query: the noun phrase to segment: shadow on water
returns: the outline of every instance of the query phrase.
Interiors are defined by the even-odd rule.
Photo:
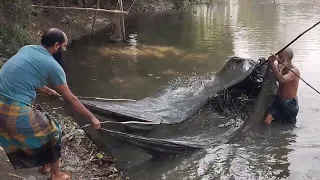
[[[209,77],[222,68],[229,56],[233,55],[255,59],[261,56],[265,56],[280,49],[306,28],[319,18],[316,13],[319,8],[316,4],[316,0],[304,1],[300,0],[294,1],[284,0],[273,4],[268,0],[238,0],[221,2],[211,5],[200,5],[191,7],[185,11],[177,12],[173,11],[130,17],[126,20],[128,33],[130,38],[130,43],[108,43],[109,29],[98,31],[90,42],[85,38],[77,40],[65,56],[67,63],[67,72],[69,84],[75,94],[80,96],[119,97],[140,99],[151,96],[160,91],[175,89],[172,87],[189,87],[191,82]],[[301,129],[289,126],[275,125],[268,127],[258,125],[245,132],[238,141],[231,144],[211,144],[204,150],[185,156],[161,159],[150,159],[150,157],[141,157],[141,162],[134,163],[127,162],[126,170],[131,179],[259,179],[263,178],[272,179],[291,177],[292,173],[310,173],[308,169],[313,169],[316,173],[317,162],[312,161],[314,166],[300,165],[297,157],[291,157],[296,153],[314,159],[314,155],[308,155],[304,149],[300,147],[306,144],[312,147],[317,143],[308,140],[307,132],[312,131],[318,139],[316,127],[310,128],[307,124],[316,125],[312,120],[304,120],[318,117],[307,106],[317,107],[319,99],[309,95],[310,91],[302,86],[302,97],[300,102],[307,104],[302,106],[303,113],[299,115],[298,123]],[[191,126],[184,126],[184,122],[179,126],[167,126],[167,134],[167,138],[173,138],[178,134],[185,139],[192,136],[201,140],[218,136],[227,132],[229,128],[216,128],[219,124],[224,123],[223,119],[213,119],[213,112],[206,108],[187,122]],[[320,34],[316,32],[311,33],[292,46],[296,48],[297,66],[301,68],[307,78],[316,83],[317,79],[308,72],[318,72],[313,66],[320,65],[317,60],[320,55],[314,52],[320,45],[316,41]],[[139,154],[133,150],[131,154],[125,156],[134,156]],[[299,124],[303,121],[306,125]],[[193,132],[191,127],[195,127]]]

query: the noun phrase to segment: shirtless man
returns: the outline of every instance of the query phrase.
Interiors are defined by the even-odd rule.
[[[268,61],[271,67],[273,73],[279,86],[278,93],[270,107],[268,109],[264,120],[266,124],[271,124],[272,120],[279,123],[296,123],[296,117],[298,113],[299,109],[297,98],[297,94],[299,83],[299,78],[293,73],[294,72],[300,76],[300,72],[297,68],[293,66],[292,61],[294,54],[292,48],[287,48],[278,55],[278,59],[288,66],[293,72],[284,66],[278,61],[278,68],[275,64],[277,57],[273,55],[268,58]]]

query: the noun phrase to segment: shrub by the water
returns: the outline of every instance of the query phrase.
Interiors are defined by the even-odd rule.
[[[0,54],[7,56],[14,54],[20,47],[29,43],[30,41],[28,33],[25,28],[29,21],[30,16],[32,8],[30,0],[0,0],[0,25],[1,23],[0,30]]]

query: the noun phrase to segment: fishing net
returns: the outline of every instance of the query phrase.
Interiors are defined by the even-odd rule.
[[[128,126],[107,124],[101,131],[96,131],[91,128],[86,128],[85,131],[98,146],[109,151],[113,156],[123,158],[126,153],[120,151],[130,149],[130,153],[135,154],[132,147],[136,147],[154,156],[166,154],[181,154],[203,148],[207,144],[213,140],[209,137],[208,142],[194,140],[198,137],[204,134],[208,136],[216,136],[220,131],[216,128],[216,124],[210,124],[206,125],[204,120],[193,118],[206,106],[208,112],[213,112],[211,122],[223,116],[222,120],[230,122],[230,119],[237,119],[241,120],[238,126],[230,130],[225,142],[230,142],[235,139],[240,132],[244,130],[247,125],[260,121],[264,114],[266,107],[269,103],[267,94],[274,95],[274,91],[270,91],[270,87],[274,89],[274,81],[267,81],[266,76],[271,77],[266,65],[260,65],[266,60],[262,57],[257,61],[236,57],[232,57],[221,70],[208,80],[203,80],[197,81],[187,87],[165,90],[161,92],[153,97],[149,97],[133,102],[113,102],[97,99],[90,100],[86,99],[80,101],[92,111],[100,115],[100,120],[104,118],[108,120],[119,121],[126,121],[131,120],[160,122],[162,124],[151,132],[142,133],[141,130],[145,129],[150,130],[154,128],[140,128],[135,125],[135,129],[140,131],[128,131]],[[71,110],[77,122],[81,125],[86,125],[89,121],[77,113]],[[181,134],[177,133],[179,128],[182,128]],[[211,125],[214,129],[208,130]],[[169,134],[174,131],[174,136]],[[180,138],[179,136],[184,137],[188,136],[188,138]],[[137,156],[141,159],[139,152]],[[217,134],[210,134],[215,131]],[[123,142],[129,146],[124,145]]]
[[[134,102],[118,102],[95,100],[82,100],[82,103],[95,112],[100,113],[107,117],[120,120],[136,120],[160,122],[166,124],[173,124],[181,122],[189,118],[199,111],[211,98],[219,100],[220,103],[222,99],[215,96],[221,97],[221,93],[227,93],[228,96],[235,96],[235,92],[241,95],[244,93],[233,91],[223,91],[243,80],[246,79],[246,83],[251,83],[250,86],[242,91],[248,91],[247,96],[258,94],[258,89],[261,85],[263,75],[259,67],[260,61],[256,62],[254,60],[237,57],[232,57],[221,70],[208,80],[198,80],[186,87],[180,87],[173,89],[167,89],[152,97],[147,97]],[[235,103],[234,101],[224,102],[225,106],[228,106],[228,103]],[[254,74],[249,77],[253,80],[254,84],[247,78],[250,74]],[[251,88],[256,92],[250,92]]]

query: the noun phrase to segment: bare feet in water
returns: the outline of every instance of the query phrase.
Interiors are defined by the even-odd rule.
[[[272,122],[273,118],[271,114],[267,114],[264,120],[265,124],[270,125]]]

